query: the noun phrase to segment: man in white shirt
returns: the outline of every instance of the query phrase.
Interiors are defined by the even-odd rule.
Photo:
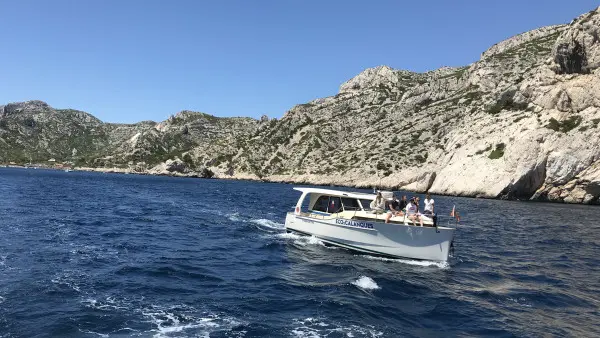
[[[427,193],[424,202],[425,205],[423,214],[432,218],[435,226],[437,223],[437,217],[434,210],[435,204],[434,200],[431,197],[429,193]]]
[[[424,210],[424,214],[427,215],[432,215],[435,213],[434,210],[434,201],[431,197],[429,193],[427,193],[424,202],[425,205]]]

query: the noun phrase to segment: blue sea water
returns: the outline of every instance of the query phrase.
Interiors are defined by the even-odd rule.
[[[437,210],[447,212],[456,204],[464,219],[456,234],[455,251],[448,263],[374,257],[324,245],[317,240],[285,233],[283,225],[286,211],[292,211],[299,194],[291,185],[237,181],[193,179],[7,168],[0,170],[0,337],[323,337],[556,336],[600,336],[600,208],[587,206],[486,200],[435,196]]]

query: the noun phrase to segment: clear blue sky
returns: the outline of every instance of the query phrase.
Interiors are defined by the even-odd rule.
[[[485,49],[510,36],[542,26],[570,22],[573,18],[598,6],[597,1],[580,0],[428,1],[345,1],[281,0],[277,1],[141,0],[4,0],[0,5],[0,104],[33,99],[42,100],[57,108],[73,108],[87,111],[107,122],[132,122],[149,119],[160,121],[183,109],[206,112],[218,116],[280,117],[293,105],[336,94],[340,84],[367,68],[382,65],[422,72],[445,66],[461,66],[476,61]]]

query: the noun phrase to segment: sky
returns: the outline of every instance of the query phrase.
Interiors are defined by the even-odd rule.
[[[464,66],[478,60],[482,52],[497,42],[523,32],[543,26],[568,23],[574,18],[597,7],[600,3],[586,0],[514,0],[492,1],[472,0],[438,1],[270,0],[188,0],[0,0],[0,104],[41,99],[56,108],[72,108],[88,112],[104,121],[129,123],[144,120],[161,121],[182,110],[200,111],[222,117],[243,116],[258,118],[263,114],[279,118],[294,105],[336,94],[341,84],[367,68],[384,65],[399,69],[422,72],[445,66]]]

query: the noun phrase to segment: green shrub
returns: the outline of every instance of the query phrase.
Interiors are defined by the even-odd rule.
[[[576,115],[572,116],[571,116],[566,120],[562,122],[561,131],[565,133],[579,126],[582,120],[581,116]]]
[[[551,118],[546,126],[546,128],[556,131],[560,131],[566,133],[572,130],[580,125],[582,121],[582,117],[578,115],[574,115],[563,121],[560,122],[553,118]]]
[[[546,128],[556,131],[559,131],[560,129],[560,124],[556,119],[552,118],[551,117],[547,125],[546,124]]]
[[[497,144],[495,149],[489,154],[488,158],[493,159],[498,159],[502,157],[503,157],[504,153],[505,145],[504,143],[501,143]]]

